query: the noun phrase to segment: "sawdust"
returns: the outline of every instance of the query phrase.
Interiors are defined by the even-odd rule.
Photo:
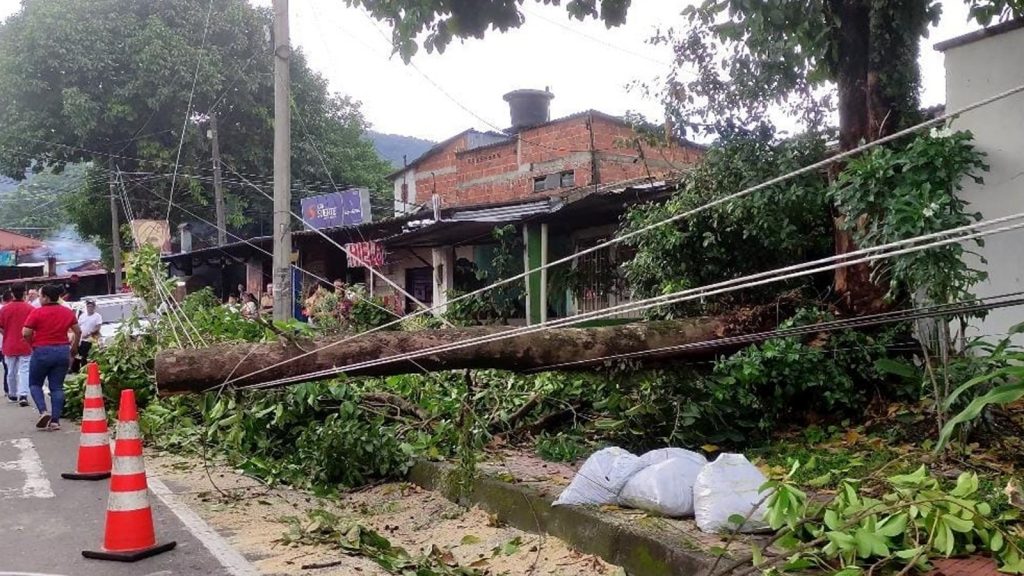
[[[277,541],[288,528],[283,519],[290,516],[306,519],[306,511],[320,508],[378,531],[395,545],[414,553],[428,552],[433,546],[449,551],[462,566],[472,565],[484,574],[516,576],[539,575],[615,575],[623,572],[593,556],[574,551],[563,541],[495,524],[488,514],[477,508],[466,510],[437,494],[406,483],[389,483],[328,500],[297,490],[269,488],[224,466],[210,466],[212,484],[200,460],[150,453],[147,462],[148,473],[161,479],[198,514],[266,576],[308,574],[312,576],[383,575],[388,574],[370,559],[347,555],[323,546],[286,545]],[[306,565],[339,562],[336,566],[317,569],[302,569]],[[506,546],[511,542],[518,542],[518,546]],[[212,483],[227,494],[222,495]]]

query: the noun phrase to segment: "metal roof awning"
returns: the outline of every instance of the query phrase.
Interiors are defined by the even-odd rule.
[[[520,223],[525,220],[554,213],[562,207],[562,202],[556,198],[544,198],[544,199],[497,206],[484,206],[472,208],[446,210],[442,219],[385,239],[384,244],[389,247],[424,247],[450,245],[486,244],[493,242],[492,231],[499,225]]]

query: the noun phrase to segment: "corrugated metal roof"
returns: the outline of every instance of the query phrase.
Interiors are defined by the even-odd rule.
[[[459,222],[471,221],[476,222],[509,222],[536,215],[554,212],[561,206],[561,201],[545,199],[526,203],[465,210],[454,210],[445,220]]]

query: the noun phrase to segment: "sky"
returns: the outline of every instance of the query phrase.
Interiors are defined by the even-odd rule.
[[[329,80],[331,90],[347,94],[362,102],[364,114],[376,131],[442,140],[467,128],[501,129],[509,125],[509,111],[501,95],[516,88],[548,88],[555,94],[550,114],[555,118],[591,108],[617,115],[636,110],[653,120],[661,118],[660,104],[627,86],[635,81],[651,82],[668,72],[672,54],[668,46],[654,47],[645,43],[658,26],[666,27],[682,21],[679,12],[693,0],[633,0],[626,25],[609,30],[601,22],[569,20],[564,7],[545,6],[528,0],[525,4],[526,22],[522,28],[504,33],[489,33],[484,40],[455,41],[443,54],[418,53],[410,67],[391,55],[390,30],[358,9],[346,7],[341,0],[291,0],[290,9],[292,42],[304,50],[312,67]],[[928,106],[944,102],[944,73],[942,56],[931,48],[935,42],[964,34],[978,27],[966,22],[966,3],[956,0],[946,3],[942,21],[923,42],[921,59],[923,79],[922,104]],[[21,0],[0,0],[0,19],[18,10]],[[251,0],[254,5],[269,6],[272,0]]]

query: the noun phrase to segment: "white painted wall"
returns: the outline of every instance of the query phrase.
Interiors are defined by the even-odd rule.
[[[1024,211],[1024,94],[1020,93],[966,114],[952,122],[952,129],[973,131],[976,146],[988,155],[986,160],[992,169],[984,177],[984,185],[965,184],[962,197],[971,203],[970,209],[983,213],[985,220]],[[945,53],[947,110],[954,110],[1024,83],[1024,29],[1018,29],[948,49]],[[990,279],[976,287],[975,294],[982,297],[1024,290],[1024,229],[986,237],[986,245],[978,251],[989,261],[985,267]],[[1024,306],[991,311],[986,319],[973,324],[968,336],[1003,334],[1013,325],[1024,321]]]

